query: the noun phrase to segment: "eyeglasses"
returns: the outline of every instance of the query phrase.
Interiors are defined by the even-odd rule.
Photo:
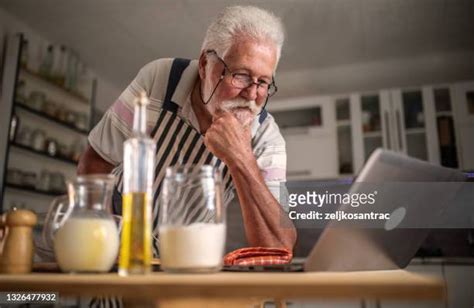
[[[245,89],[255,84],[257,87],[257,93],[261,96],[267,96],[267,98],[272,96],[276,93],[278,89],[275,83],[273,76],[271,82],[264,80],[260,79],[255,83],[253,79],[249,74],[232,72],[222,58],[218,56],[217,52],[214,50],[207,50],[205,54],[211,54],[215,55],[220,62],[224,65],[224,69],[221,76],[221,80],[226,76],[226,71],[230,74],[231,78],[231,84],[236,88],[241,89]]]

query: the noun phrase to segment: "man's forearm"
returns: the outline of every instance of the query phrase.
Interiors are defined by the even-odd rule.
[[[233,181],[237,191],[242,211],[246,235],[249,244],[253,246],[282,247],[292,249],[296,240],[296,231],[293,225],[284,212],[279,204],[266,185],[255,159],[248,161],[242,161],[236,162],[229,166]]]

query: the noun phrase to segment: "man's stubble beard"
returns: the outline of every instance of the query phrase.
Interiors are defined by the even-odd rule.
[[[220,103],[215,100],[215,96],[213,96],[211,100],[205,107],[212,116],[214,116],[218,110],[228,111],[228,112],[232,113],[243,126],[250,126],[253,121],[260,112],[261,110],[261,106],[257,106],[256,102],[254,100],[248,101],[240,97],[230,100],[220,102]],[[206,102],[208,100],[211,94],[214,89],[215,85],[213,86],[211,81],[206,77],[203,88],[203,98]]]

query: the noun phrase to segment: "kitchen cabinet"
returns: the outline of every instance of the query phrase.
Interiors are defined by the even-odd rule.
[[[372,152],[379,147],[403,153],[438,165],[465,170],[474,170],[474,82],[442,84],[354,93],[343,95],[305,97],[271,102],[268,108],[278,124],[287,143],[288,161],[288,179],[323,179],[353,176],[359,172]]]
[[[456,136],[459,141],[458,144],[460,164],[463,170],[474,170],[474,82],[466,82],[454,84],[452,87],[454,114],[456,121],[455,125],[456,129]]]
[[[85,76],[85,69],[79,69],[77,56],[68,62],[74,63],[74,69],[68,64],[66,73],[66,56],[62,53],[59,61],[64,69],[60,75],[57,70],[50,70],[48,75],[45,70],[36,71],[28,66],[27,46],[25,37],[21,34],[8,37],[6,48],[5,63],[2,79],[2,101],[0,113],[1,120],[0,157],[0,211],[4,211],[13,206],[29,208],[39,213],[41,220],[53,198],[65,192],[64,180],[75,177],[77,160],[87,142],[87,137],[93,115],[95,97],[96,81]],[[69,83],[65,82],[74,77],[76,81]],[[64,54],[64,46],[60,50]]]
[[[286,142],[287,156],[287,176],[289,180],[303,180],[319,178],[331,178],[338,173],[337,148],[335,113],[331,100],[327,97],[306,97],[304,98],[275,101],[270,102],[269,110],[279,127]]]
[[[474,139],[468,140],[468,135],[474,133],[473,119],[469,119],[469,88],[461,90],[458,85],[443,84],[411,88],[384,90],[374,94],[353,95],[354,115],[356,119],[352,121],[352,128],[355,132],[353,141],[354,147],[354,163],[356,172],[360,169],[375,147],[380,147],[399,152],[439,165],[466,170],[473,168],[468,157],[474,157]],[[357,117],[361,122],[359,126]],[[460,98],[464,95],[464,101]]]
[[[450,88],[438,87],[415,88],[384,90],[374,93],[353,95],[354,115],[356,119],[352,121],[352,128],[355,132],[353,140],[355,153],[354,158],[355,171],[358,172],[372,152],[379,147],[403,153],[407,155],[437,164],[443,164],[452,167],[458,167],[453,123],[454,119],[450,108]],[[441,143],[444,149],[440,149],[440,137]],[[443,161],[441,161],[441,151],[443,155]],[[438,101],[438,110],[435,108]]]
[[[361,169],[364,163],[373,151],[379,147],[390,148],[392,138],[387,117],[390,108],[389,91],[367,92],[369,93],[351,94],[345,98],[335,97],[333,100],[336,111],[343,102],[348,103],[350,112],[346,130],[351,130],[344,135],[339,132],[346,125],[338,119],[338,143],[339,144],[338,153],[340,157],[346,157],[340,164],[340,171],[347,171],[341,167],[348,164],[348,154],[344,154],[349,150],[352,157],[350,172],[339,172],[343,174],[347,173],[351,174],[356,173]]]

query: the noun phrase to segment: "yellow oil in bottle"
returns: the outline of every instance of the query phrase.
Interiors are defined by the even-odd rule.
[[[151,246],[151,212],[148,205],[149,202],[147,193],[143,192],[131,192],[123,195],[121,248],[120,247],[119,275],[138,274],[142,274],[150,272],[152,255]]]

